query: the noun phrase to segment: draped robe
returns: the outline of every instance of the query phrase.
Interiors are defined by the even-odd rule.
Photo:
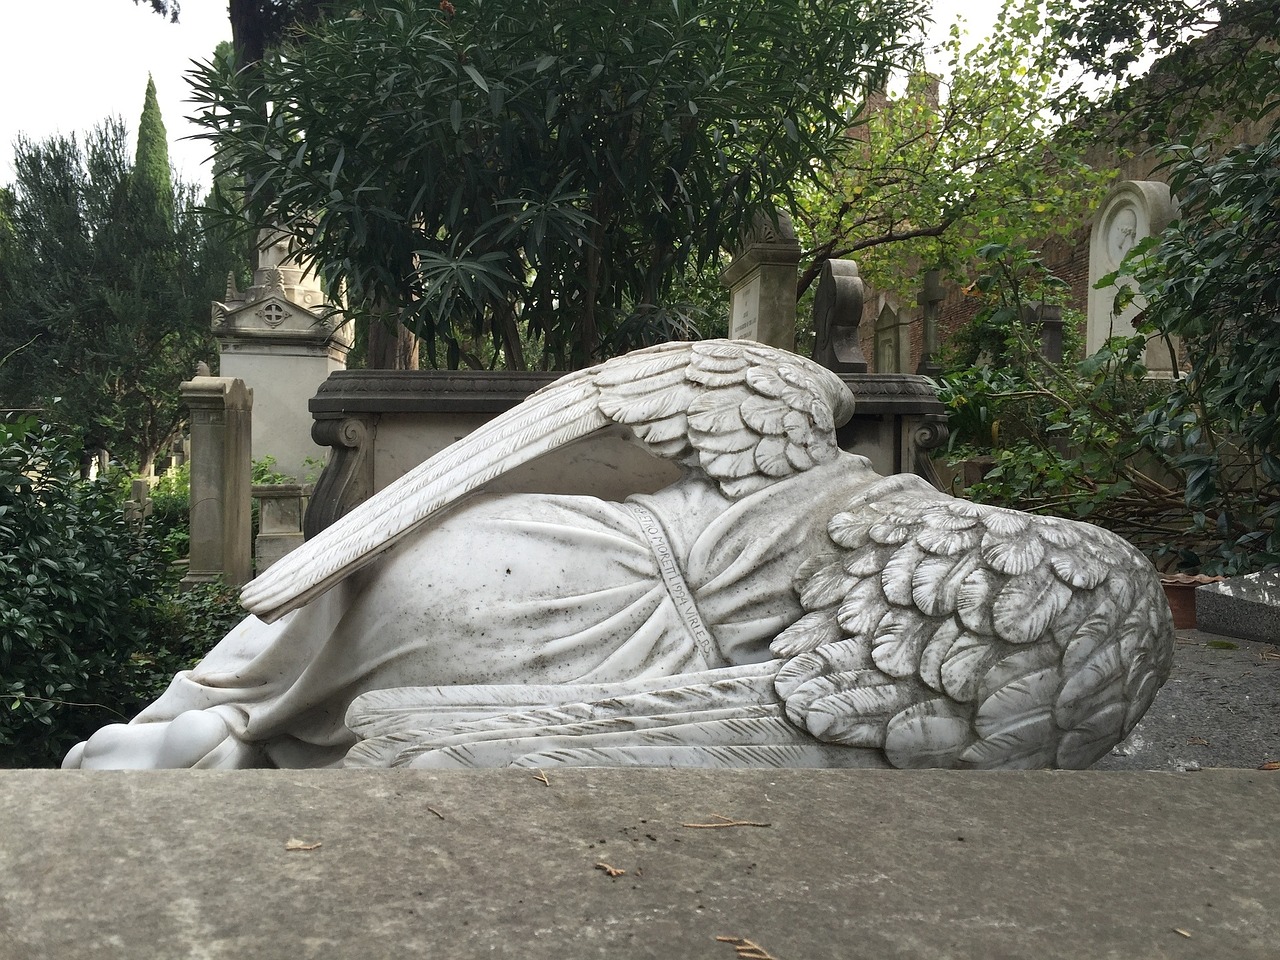
[[[405,538],[373,563],[272,625],[250,615],[193,669],[179,674],[165,693],[131,722],[134,728],[170,720],[189,711],[212,711],[226,723],[238,752],[223,752],[214,765],[320,766],[337,764],[356,739],[343,722],[351,699],[370,690],[419,685],[604,682],[656,677],[768,660],[770,640],[803,614],[792,583],[803,560],[830,549],[826,524],[860,488],[877,479],[864,458],[846,454],[733,502],[704,477],[691,474],[663,490],[616,503],[589,497],[536,494],[482,494],[471,497]]]

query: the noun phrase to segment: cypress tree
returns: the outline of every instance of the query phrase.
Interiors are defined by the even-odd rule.
[[[139,219],[139,226],[154,239],[172,231],[173,193],[166,131],[158,103],[154,81],[149,74],[138,130],[134,168],[130,180],[130,197],[134,216]]]

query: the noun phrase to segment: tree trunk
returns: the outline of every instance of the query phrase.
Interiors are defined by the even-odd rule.
[[[526,363],[520,338],[519,326],[514,308],[508,303],[502,303],[495,308],[494,321],[499,327],[501,343],[507,370],[526,370]]]
[[[367,364],[370,369],[395,370],[419,370],[419,338],[410,330],[398,322],[393,326],[377,314],[371,319],[368,331]]]

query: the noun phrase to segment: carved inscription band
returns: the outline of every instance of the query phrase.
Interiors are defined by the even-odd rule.
[[[702,659],[699,669],[707,669],[714,664],[719,665],[715,641],[703,621],[690,591],[679,568],[664,531],[655,516],[645,508],[631,501],[622,505],[635,517],[641,529],[649,541],[669,595],[688,633],[693,640]]]

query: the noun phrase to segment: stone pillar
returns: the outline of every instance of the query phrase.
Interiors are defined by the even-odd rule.
[[[240,379],[221,377],[197,377],[180,385],[182,396],[190,410],[191,520],[189,569],[182,582],[185,587],[221,579],[232,587],[245,583],[252,577],[251,532],[251,424],[253,393]]]
[[[1089,283],[1086,344],[1089,353],[1096,352],[1112,336],[1132,337],[1136,334],[1134,324],[1145,305],[1145,300],[1136,296],[1118,312],[1115,308],[1116,297],[1124,287],[1133,285],[1124,281],[1097,289],[1097,285],[1102,278],[1115,272],[1126,255],[1135,244],[1163,230],[1177,213],[1167,184],[1156,181],[1122,181],[1107,194],[1094,222],[1090,240],[1089,263]],[[1177,366],[1169,344],[1159,337],[1151,337],[1147,343],[1145,363],[1151,376],[1177,376]]]
[[[764,217],[758,218],[729,267],[722,274],[719,280],[731,290],[730,338],[754,340],[789,350],[794,349],[798,282],[797,273],[801,252],[789,215],[779,211],[779,221],[776,227]]]
[[[344,369],[352,340],[351,326],[337,306],[327,303],[316,277],[296,263],[287,237],[263,230],[260,263],[251,286],[241,293],[229,278],[225,302],[213,303],[212,328],[220,343],[220,375],[242,379],[256,394],[260,420],[253,436],[252,458],[275,457],[275,470],[301,480],[308,474],[307,458],[323,459],[325,449],[311,441],[308,402],[331,372]]]

